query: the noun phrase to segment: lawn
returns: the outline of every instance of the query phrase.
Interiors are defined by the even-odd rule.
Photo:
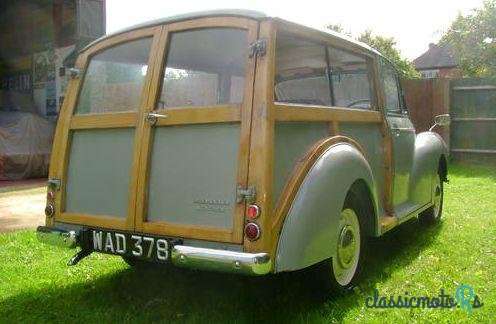
[[[445,186],[445,202],[443,220],[439,226],[424,228],[415,220],[406,223],[384,236],[371,242],[363,280],[359,287],[345,296],[319,296],[304,273],[288,274],[258,278],[248,278],[223,274],[156,268],[141,270],[132,269],[117,257],[94,254],[73,267],[66,267],[65,263],[75,252],[39,244],[32,230],[0,234],[0,322],[199,322],[227,322],[246,323],[255,321],[264,322],[350,322],[358,320],[366,322],[496,322],[496,169],[487,167],[465,167],[454,164],[450,169],[450,183]],[[456,288],[462,284],[470,285],[484,304],[470,313],[465,309],[370,309],[365,306],[365,300],[376,288],[381,295],[437,296],[441,290],[454,297]]]

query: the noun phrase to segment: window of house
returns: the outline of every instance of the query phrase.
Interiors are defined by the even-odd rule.
[[[439,70],[435,69],[436,70],[424,70],[420,71],[421,77],[424,78],[437,78],[439,75]]]

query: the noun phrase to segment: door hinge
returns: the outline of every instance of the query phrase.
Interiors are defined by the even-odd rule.
[[[249,45],[249,57],[252,58],[256,55],[259,57],[261,57],[265,55],[266,53],[267,45],[267,41],[264,39],[258,39],[258,40],[254,42]]]
[[[244,200],[248,203],[252,203],[255,201],[256,197],[256,190],[255,186],[250,186],[247,188],[243,188],[242,186],[238,186],[237,188],[236,195],[236,202],[241,204]]]
[[[55,189],[57,191],[59,191],[61,187],[61,179],[59,178],[51,178],[49,179],[48,180],[48,187]]]
[[[69,74],[72,79],[76,79],[80,77],[81,73],[81,70],[77,68],[69,68]]]

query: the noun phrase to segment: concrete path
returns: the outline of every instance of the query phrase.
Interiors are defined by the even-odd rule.
[[[46,180],[41,183],[36,183],[28,187],[19,186],[11,187],[13,189],[3,188],[0,192],[0,232],[3,232],[31,228],[35,228],[40,225],[43,225],[45,220],[44,211],[46,200]]]

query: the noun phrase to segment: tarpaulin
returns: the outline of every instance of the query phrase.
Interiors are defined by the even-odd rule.
[[[55,124],[35,114],[27,112],[4,112],[0,111],[0,180],[14,180],[33,177],[45,177],[48,173],[48,168]]]

